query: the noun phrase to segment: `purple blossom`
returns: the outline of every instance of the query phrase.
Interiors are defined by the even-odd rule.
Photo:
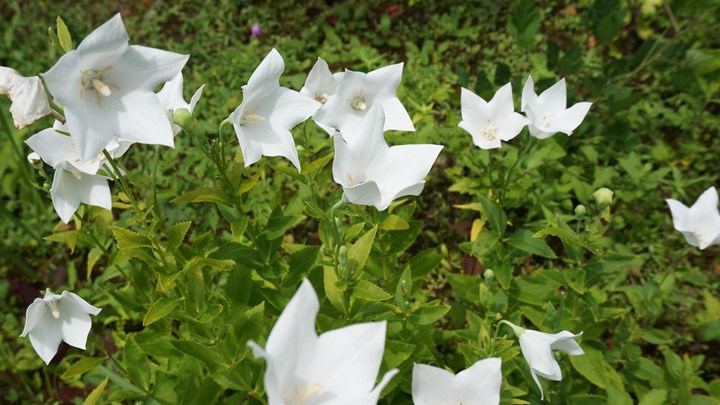
[[[253,37],[257,37],[263,34],[263,31],[260,25],[256,23],[252,25],[251,30],[251,36]]]

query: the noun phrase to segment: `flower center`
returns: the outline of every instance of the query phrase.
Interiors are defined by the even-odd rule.
[[[367,110],[367,104],[363,95],[363,91],[361,91],[359,95],[351,99],[350,102],[352,108],[357,111],[363,111]]]
[[[694,235],[698,241],[699,245],[702,246],[709,245],[712,241],[707,239],[709,239],[707,231],[703,227],[699,227],[694,231]]]
[[[498,129],[494,127],[494,125],[488,120],[483,131],[481,133],[484,138],[489,141],[492,141],[496,139],[498,135]]]
[[[107,81],[103,81],[103,76],[113,67],[109,66],[98,71],[93,69],[81,70],[80,75],[81,86],[80,93],[82,98],[87,90],[95,90],[96,100],[99,106],[101,100],[100,96],[108,97],[112,93],[111,88],[119,89],[119,86]]]
[[[542,119],[542,126],[544,127],[548,127],[549,125],[550,118],[548,113],[546,112],[544,112]]]
[[[46,302],[46,304],[50,309],[51,313],[54,318],[59,318],[60,314],[59,310],[57,306],[57,300],[52,300],[48,302]]]
[[[252,124],[258,122],[263,121],[266,119],[264,117],[259,115],[255,114],[255,110],[254,108],[252,109],[244,110],[240,120],[240,125]]]
[[[322,93],[324,94],[318,95],[316,92],[315,96],[315,100],[321,103],[321,104],[325,104],[327,102],[327,98],[330,96],[326,93]]]
[[[294,397],[286,394],[283,399],[286,405],[302,405],[317,395],[324,387],[319,383],[315,382],[310,384],[305,385],[302,389],[298,389],[298,387],[296,384],[295,388]]]

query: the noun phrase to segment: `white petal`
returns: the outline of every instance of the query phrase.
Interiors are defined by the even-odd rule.
[[[36,327],[37,325],[44,317],[43,313],[49,312],[49,309],[41,298],[36,298],[33,303],[29,305],[26,311],[26,320],[24,328],[22,333],[19,337],[24,337]]]
[[[29,333],[30,340],[33,347],[42,360],[48,365],[55,355],[62,340],[61,321],[53,317],[48,310],[39,313],[40,318],[35,327]]]
[[[256,69],[251,76],[247,84],[244,88],[244,98],[250,96],[256,92],[262,92],[273,91],[279,87],[279,78],[284,69],[284,62],[277,50],[273,48]]]
[[[281,87],[278,93],[278,98],[270,117],[268,118],[273,126],[290,130],[310,117],[322,106],[322,104],[307,96],[296,91]]]
[[[50,190],[52,199],[53,205],[57,213],[63,222],[67,224],[70,220],[80,204],[80,199],[78,195],[75,191],[75,179],[73,174],[63,169],[57,169],[55,172],[53,182]]]
[[[454,386],[455,375],[441,368],[415,363],[413,367],[412,376],[412,398],[415,405],[451,405],[466,404],[462,400],[460,393]]]
[[[532,330],[526,330],[519,338],[522,352],[531,369],[543,377],[557,381],[561,380],[561,370],[551,351],[551,345],[556,339],[554,335],[544,333]]]
[[[335,93],[338,83],[333,76],[326,61],[321,58],[319,58],[309,73],[304,86],[301,90],[301,93],[314,99],[321,96],[325,95],[329,96]]]
[[[387,98],[396,97],[396,92],[402,77],[403,63],[399,63],[380,68],[370,72],[367,74],[368,82],[371,86],[380,89],[377,93],[379,98],[383,99]]]
[[[66,161],[72,161],[80,158],[70,137],[57,132],[52,128],[48,128],[30,137],[26,142],[34,151],[38,153],[43,161],[54,168]]]
[[[542,109],[554,115],[555,114],[564,111],[566,107],[566,99],[567,93],[565,79],[563,78],[541,94],[538,98],[538,102]]]
[[[504,120],[498,122],[498,138],[504,141],[508,141],[516,137],[529,122],[527,118],[518,113],[513,112],[506,116]]]
[[[534,90],[534,81],[530,75],[524,84],[522,95],[521,107],[521,111],[526,112],[527,108],[529,107],[534,109],[538,107],[538,97]]]
[[[502,381],[501,362],[501,358],[487,358],[477,362],[467,369],[459,373],[455,379],[455,386],[457,391],[461,392],[462,402],[463,405],[497,405],[500,401],[500,394]]]
[[[117,85],[121,93],[126,93],[142,89],[146,92],[153,92],[158,84],[169,81],[178,75],[188,60],[189,56],[163,50],[141,46],[133,45],[124,52],[121,57],[107,72],[104,77],[107,82]]]
[[[78,310],[85,313],[90,314],[94,316],[98,315],[102,309],[94,306],[90,304],[86,301],[74,293],[64,291],[61,296],[68,300],[74,301],[75,304]]]
[[[390,97],[392,98],[381,99],[380,102],[386,118],[385,121],[384,130],[414,131],[416,130],[408,113],[397,97]]]
[[[124,108],[119,110],[117,114],[117,131],[115,134],[117,137],[138,143],[163,145],[173,147],[174,143],[172,128],[165,114],[165,110],[162,106],[156,94],[149,92],[141,92],[140,91],[130,93],[124,96],[121,101]]]
[[[386,326],[385,321],[379,322],[356,324],[329,331],[319,336],[315,353],[307,352],[301,353],[300,370],[299,376],[311,383],[318,382],[322,385],[323,389],[351,399],[356,394],[370,393],[373,389],[380,366],[384,350]]]
[[[419,195],[424,185],[424,178],[428,173],[443,147],[442,145],[431,145],[405,145],[390,147],[383,160],[377,166],[371,167],[368,176],[376,181],[383,197],[383,205],[386,209],[393,200],[406,195]]]
[[[698,219],[707,216],[710,214],[718,211],[718,194],[714,186],[712,186],[706,190],[699,196],[697,200],[690,209],[693,213],[698,213]]]
[[[80,155],[81,160],[90,160],[96,157],[114,138],[119,130],[118,116],[117,111],[127,108],[121,102],[118,96],[105,97],[102,101],[104,108],[97,104],[93,96],[86,94],[85,98],[75,102],[75,110],[67,106],[64,112],[67,120],[66,124],[76,149]],[[108,104],[112,104],[111,108]]]
[[[491,121],[495,122],[500,121],[502,117],[506,116],[514,112],[511,83],[507,83],[498,90],[488,104],[489,104],[489,113]]]
[[[272,126],[268,120],[243,125],[233,124],[240,144],[241,150],[246,167],[259,160],[261,156],[283,156],[290,160],[296,168],[300,171],[299,157],[291,134],[287,129]]]
[[[480,130],[490,118],[490,110],[486,101],[471,91],[465,88],[461,88],[461,114],[462,116],[461,127],[471,134],[473,134]]]
[[[202,95],[203,91],[205,85],[203,84],[193,95],[190,102],[189,106],[189,110],[192,114],[196,106]]]
[[[32,123],[51,112],[48,99],[43,86],[42,82],[38,76],[28,77],[24,77],[14,70],[6,67],[0,66],[0,94],[5,94],[10,98],[12,103],[10,109],[16,128],[20,129]]]
[[[120,48],[127,45],[129,38],[124,26],[120,13],[116,13],[112,18],[96,29],[81,42],[77,49],[78,52],[87,53],[92,53],[105,51],[109,49]]]
[[[582,123],[592,104],[589,102],[581,102],[575,104],[570,108],[559,113],[553,119],[552,126],[569,135]]]
[[[182,73],[179,73],[169,81],[165,83],[161,89],[157,94],[157,96],[162,106],[169,109],[188,108],[188,104],[183,100],[183,80]]]
[[[74,347],[85,350],[87,338],[91,328],[92,324],[90,317],[87,312],[83,310],[74,300],[69,299],[58,300],[58,307],[60,314],[60,318],[62,322],[61,330],[64,341]]]
[[[580,355],[584,354],[584,352],[577,342],[573,339],[580,336],[582,336],[582,331],[578,334],[573,334],[567,331],[563,331],[555,335],[560,336],[558,340],[551,344],[551,349],[556,350],[560,350],[565,352],[571,355]]]
[[[376,182],[374,181],[366,181],[364,183],[352,186],[343,186],[344,193],[347,197],[349,202],[359,205],[370,205],[375,207],[380,211],[386,209],[389,204],[384,203],[382,194]]]

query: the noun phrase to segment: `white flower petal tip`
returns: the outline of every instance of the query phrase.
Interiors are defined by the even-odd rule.
[[[529,76],[524,86],[522,95],[521,110],[526,113],[529,122],[528,126],[531,135],[539,139],[545,139],[559,132],[569,135],[582,123],[591,106],[591,102],[583,102],[577,103],[570,108],[566,108],[567,99],[565,79],[561,80],[538,96],[535,92],[533,78]]]
[[[156,49],[128,44],[128,37],[121,18],[118,14],[83,39],[78,48],[63,55],[53,67],[42,75],[49,90],[57,104],[63,106],[69,130],[82,159],[89,160],[98,154],[116,137],[139,143],[174,146],[172,128],[166,117],[165,110],[154,91],[156,85],[170,80],[180,72],[189,56]]]
[[[403,64],[399,63],[375,70],[369,73],[365,73],[346,70],[338,84],[334,94],[329,96],[315,117],[315,121],[325,127],[339,130],[346,139],[350,138],[364,116],[368,114],[370,107],[376,103],[380,104],[385,114],[386,119],[383,126],[383,130],[415,131],[414,125],[408,113],[396,95],[397,89],[401,81]],[[325,129],[330,134],[331,130]]]
[[[483,149],[501,148],[501,141],[508,141],[517,136],[528,123],[528,119],[520,114],[514,111],[511,84],[507,83],[497,91],[489,103],[466,88],[461,88],[461,104],[462,120],[458,125],[472,135],[474,144]]]
[[[102,309],[91,305],[75,294],[64,290],[62,294],[54,294],[48,289],[43,298],[36,298],[26,311],[26,322],[21,337],[29,336],[32,346],[45,363],[49,364],[57,352],[60,343],[64,341],[71,346],[85,350],[87,338],[92,324],[90,315],[97,316]]]
[[[582,332],[575,334],[565,330],[555,334],[550,334],[528,329],[519,335],[519,340],[522,353],[528,364],[533,378],[541,392],[541,399],[544,399],[544,394],[538,376],[559,382],[562,378],[561,370],[551,350],[558,350],[563,351],[571,355],[581,355],[585,353],[574,339],[581,336]]]
[[[299,157],[290,130],[313,115],[320,108],[321,103],[296,91],[279,86],[279,79],[284,69],[283,59],[274,48],[265,58],[251,76],[247,85],[243,86],[243,101],[229,117],[237,136],[246,167],[256,162],[263,156],[284,156],[300,171]]]
[[[333,164],[333,175],[335,182],[341,185],[349,201],[361,205],[371,205],[382,211],[388,208],[392,201],[404,196],[418,196],[424,187],[424,179],[444,146],[431,144],[413,145],[405,145],[389,147],[385,141],[383,133],[385,115],[382,108],[375,103],[370,109],[365,117],[361,120],[352,137],[340,132],[335,133],[335,156]]]
[[[269,336],[264,349],[251,340],[248,344],[256,357],[264,358],[267,365],[263,380],[270,404],[295,404],[318,403],[325,401],[341,404],[376,404],[382,390],[398,370],[390,370],[384,375],[379,384],[375,385],[384,350],[386,323],[380,322],[356,324],[329,331],[319,336],[315,331],[315,319],[319,309],[319,300],[310,282],[305,279],[276,322]]]
[[[44,88],[42,82],[38,76],[28,77],[23,76],[13,69],[0,66],[0,94],[7,95],[11,100],[11,104],[10,111],[16,128],[20,129],[51,113],[49,102]]]
[[[687,243],[702,250],[712,245],[720,244],[720,213],[718,210],[718,194],[716,188],[713,186],[704,191],[693,205],[689,208],[677,200],[671,199],[666,200],[670,209],[673,221],[673,225],[676,230],[682,233]]]
[[[171,80],[165,83],[157,95],[168,119],[172,126],[173,134],[176,135],[183,129],[173,122],[175,112],[181,109],[185,109],[192,114],[196,106],[202,95],[203,90],[205,86],[204,84],[197,90],[191,98],[190,103],[186,102],[183,96],[183,77],[181,71]]]
[[[436,405],[440,404],[455,405],[459,404],[466,405],[499,405],[502,380],[501,358],[487,358],[477,362],[467,369],[455,375],[447,370],[423,364],[414,364],[413,369],[412,392],[413,403],[417,405]]]

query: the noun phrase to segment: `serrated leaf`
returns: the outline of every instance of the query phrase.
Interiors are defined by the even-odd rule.
[[[324,266],[324,284],[325,294],[332,305],[337,309],[344,313],[347,312],[345,301],[344,294],[337,286],[338,278],[334,268],[330,266]]]
[[[192,221],[184,221],[176,224],[167,229],[167,235],[166,233],[167,242],[166,249],[171,253],[177,250],[182,243],[191,225]]]
[[[82,405],[94,405],[102,394],[109,380],[109,377],[106,377],[97,387],[93,389],[93,390],[84,401]]]
[[[412,312],[411,316],[412,320],[420,325],[428,325],[432,324],[443,317],[450,310],[450,306],[438,304],[439,301],[434,301],[423,305],[419,308]]]
[[[62,379],[68,379],[76,376],[81,375],[93,369],[104,362],[107,358],[97,357],[91,357],[87,358],[82,358],[69,367],[61,376]]]
[[[510,245],[524,252],[547,258],[556,258],[556,255],[543,239],[535,238],[531,232],[527,230],[518,230],[508,237],[505,241]]]
[[[172,199],[171,202],[185,202],[189,203],[206,202],[210,202],[219,204],[223,204],[228,206],[232,206],[230,198],[223,190],[211,187],[203,187],[183,194]]]
[[[353,286],[353,297],[363,299],[369,301],[381,301],[386,300],[392,298],[392,295],[388,293],[379,287],[372,283],[366,280],[360,280]]]
[[[66,53],[72,50],[73,46],[71,36],[67,27],[65,23],[59,15],[56,20],[57,26],[57,35],[60,45],[65,52]]]
[[[136,232],[120,227],[112,226],[110,228],[117,242],[117,245],[120,250],[147,247],[152,247],[152,244],[149,238]]]
[[[160,298],[150,307],[143,320],[143,326],[147,326],[165,317],[180,303],[181,299]]]
[[[377,226],[375,226],[361,237],[348,249],[347,264],[347,270],[351,277],[357,275],[363,268],[372,247],[375,236],[377,230]]]

